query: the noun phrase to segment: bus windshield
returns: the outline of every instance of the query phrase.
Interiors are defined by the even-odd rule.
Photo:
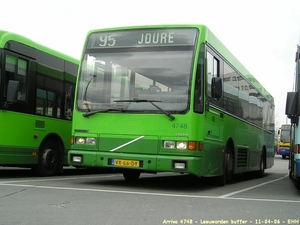
[[[137,103],[133,102],[115,102],[119,100],[131,100],[133,99],[162,101],[157,103],[162,109],[170,111],[183,111],[187,109],[189,84],[191,74],[193,50],[179,51],[148,51],[136,52],[91,53],[86,54],[84,58],[83,67],[80,76],[77,108],[81,111],[105,109],[113,107],[122,107],[123,109],[143,112],[148,111],[155,111],[159,112],[159,110],[146,102],[141,102]]]
[[[135,38],[137,34],[143,36],[144,33],[128,32],[122,33],[111,43],[118,43],[112,47],[99,47],[100,43],[91,48],[90,44],[95,37],[91,36],[86,50],[83,59],[78,86],[77,105],[77,109],[83,112],[98,111],[110,109],[121,109],[114,112],[122,112],[129,111],[141,113],[162,113],[162,110],[172,113],[182,113],[187,111],[191,78],[195,44],[195,37],[196,31],[193,29],[192,37],[184,39],[179,35],[175,34],[174,40],[179,40],[177,45],[172,39],[171,45],[167,42],[160,45],[152,44],[154,34],[146,33],[145,38],[151,35],[150,45],[137,46],[133,44],[134,40],[130,40],[128,44],[128,38],[124,39],[124,35]],[[144,100],[142,101],[123,101],[125,100]],[[97,40],[104,39],[102,34]],[[148,102],[155,102],[156,107]],[[122,39],[119,43],[117,41],[122,35]]]
[[[290,130],[291,126],[289,125],[283,125],[281,129],[281,140],[279,141],[284,142],[290,142]]]

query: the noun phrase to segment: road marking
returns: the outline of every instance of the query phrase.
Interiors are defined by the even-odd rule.
[[[283,179],[283,177],[278,179],[263,183],[263,184],[258,185],[237,192],[233,192],[226,195],[218,196],[205,196],[191,195],[171,194],[165,193],[145,192],[123,191],[114,190],[98,189],[81,188],[63,187],[48,186],[30,185],[15,184],[9,183],[0,183],[0,186],[24,187],[31,188],[61,190],[77,191],[94,192],[113,193],[126,194],[139,195],[160,196],[171,197],[192,198],[212,199],[233,200],[251,201],[270,202],[292,203],[300,203],[300,200],[275,199],[269,199],[247,198],[241,198],[227,197],[229,196],[242,191],[246,191],[257,187]],[[71,178],[74,179],[79,179],[77,178]]]
[[[85,176],[87,175],[82,176],[68,177],[66,176],[58,178],[50,178],[40,179],[16,180],[12,180],[0,181],[0,184],[18,183],[27,182],[36,182],[53,181],[58,181],[63,180],[61,181],[68,180],[86,179],[107,178],[114,177],[116,177],[123,176],[121,175],[123,174],[115,173],[111,175],[103,175],[101,174],[97,175],[93,175]],[[148,176],[154,176],[151,174],[143,174],[143,177]]]
[[[74,177],[55,178],[49,179],[37,179],[19,180],[12,180],[0,181],[0,185],[3,184],[17,183],[28,182],[39,182],[52,181],[69,180],[86,179],[92,179],[99,178],[99,174],[98,176],[94,176]],[[101,176],[101,178],[103,177],[107,178],[112,177],[119,176],[121,175],[107,175]]]
[[[233,192],[223,195],[219,196],[219,198],[226,198],[233,195],[243,192],[254,189],[258,187],[260,187],[271,183],[276,182],[285,178],[289,175],[288,174],[280,178],[276,179],[266,182],[262,183],[258,185],[253,186],[248,188],[242,189],[238,191]]]

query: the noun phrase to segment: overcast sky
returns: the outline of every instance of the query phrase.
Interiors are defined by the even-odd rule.
[[[293,90],[295,67],[295,54],[297,45],[300,39],[300,0],[186,0],[182,1],[156,0],[147,1],[119,0],[110,1],[98,0],[18,0],[11,1],[5,0],[1,2],[0,25],[0,30],[6,30],[21,34],[39,43],[79,59],[87,32],[92,29],[125,26],[159,24],[206,24],[215,34],[239,60],[273,96],[275,100],[275,116],[276,127],[283,123],[290,122],[285,115],[285,109],[286,93]]]

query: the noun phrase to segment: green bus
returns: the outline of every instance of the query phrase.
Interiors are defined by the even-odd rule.
[[[67,165],[67,152],[70,148],[71,120],[71,111],[73,107],[74,91],[79,61],[68,56],[34,42],[27,38],[17,34],[5,31],[0,31],[0,97],[1,101],[0,118],[0,166],[13,167],[22,167],[31,168],[40,175],[45,176],[49,176],[63,171],[63,165]]]
[[[223,185],[235,174],[253,171],[262,177],[266,168],[271,168],[274,163],[274,99],[265,89],[227,49],[205,25],[154,25],[103,29],[90,31],[87,36],[77,78],[72,126],[71,149],[68,156],[68,163],[76,167],[115,168],[122,172],[125,180],[137,180],[142,172],[156,173],[161,172],[170,172],[191,174],[200,177],[213,177],[217,185]]]

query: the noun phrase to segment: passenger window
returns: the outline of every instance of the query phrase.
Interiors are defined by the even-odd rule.
[[[17,80],[19,81],[19,89],[18,100],[25,101],[26,99],[27,90],[26,89],[26,84],[27,76],[26,78],[27,72],[27,61],[26,61],[22,59],[18,59],[18,71],[16,79]]]
[[[206,91],[209,102],[210,102],[221,107],[223,107],[223,96],[220,98],[216,98],[212,97],[211,88],[212,77],[218,77],[222,78],[221,74],[220,70],[221,72],[222,61],[215,55],[211,54],[213,53],[207,52],[207,78],[206,76],[207,84]]]
[[[220,64],[218,60],[212,55],[208,52],[207,53],[207,94],[210,98],[211,96],[211,81],[213,77],[219,77],[219,64]]]
[[[14,80],[19,81],[19,88],[18,95],[17,99],[21,101],[26,101],[27,90],[26,86],[27,82],[27,68],[28,62],[25,60],[18,58],[18,57],[7,54],[6,56],[5,73],[5,83],[6,81],[5,90],[5,94],[7,91],[8,80]]]

